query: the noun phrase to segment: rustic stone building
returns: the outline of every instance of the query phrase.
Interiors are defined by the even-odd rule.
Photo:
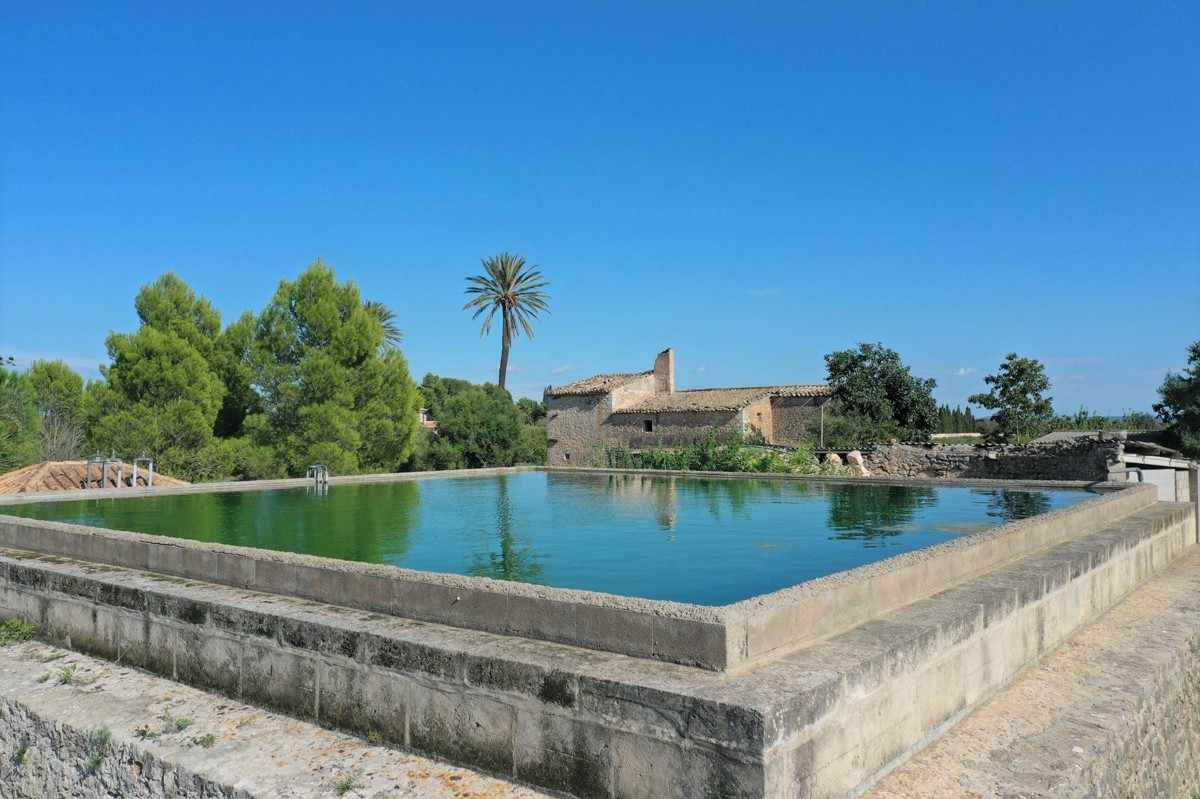
[[[823,385],[804,385],[674,390],[674,351],[668,348],[657,356],[653,370],[637,373],[600,375],[548,390],[548,464],[552,466],[586,465],[586,458],[607,446],[622,446],[634,450],[654,446],[673,447],[690,444],[706,435],[714,426],[724,435],[737,431],[761,437],[768,444],[797,447],[808,441],[808,422],[830,398],[830,387]]]

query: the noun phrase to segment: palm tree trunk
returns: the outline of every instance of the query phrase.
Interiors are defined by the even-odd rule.
[[[505,320],[502,341],[502,353],[499,368],[499,387],[504,390],[505,387],[506,377],[511,339],[509,326],[506,318]]]

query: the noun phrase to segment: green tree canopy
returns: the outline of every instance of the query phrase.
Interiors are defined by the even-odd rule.
[[[424,405],[428,409],[430,418],[437,420],[444,410],[447,401],[452,397],[474,386],[469,381],[455,378],[441,377],[432,373],[427,373],[424,378],[419,388]]]
[[[111,364],[101,367],[103,381],[88,384],[83,403],[89,446],[127,458],[145,453],[156,459],[156,468],[167,474],[193,480],[214,476],[214,469],[200,454],[212,441],[215,421],[226,392],[220,376],[221,361],[217,346],[221,332],[220,316],[207,299],[197,296],[185,282],[169,272],[139,290],[134,302],[142,326],[132,334],[112,333],[106,342]]]
[[[523,427],[520,414],[507,391],[496,385],[488,383],[481,386],[474,385],[449,397],[438,420],[438,438],[450,444],[461,454],[464,465],[471,468],[510,466],[515,462],[521,443]]]
[[[938,426],[938,411],[932,393],[937,381],[914,377],[896,352],[879,344],[860,343],[857,348],[833,352],[825,356],[829,384],[832,389],[837,415],[843,419],[826,421],[828,443],[830,429],[842,429],[847,444],[862,444],[894,438],[907,439],[926,439]]]
[[[337,282],[333,268],[317,258],[295,281],[282,280],[271,303],[259,314],[248,354],[254,385],[261,399],[262,411],[245,419],[260,444],[272,447],[288,474],[302,475],[307,464],[326,464],[334,474],[398,470],[415,448],[418,426],[418,395],[403,355],[395,347],[383,348],[384,330],[379,317],[366,309],[354,281]]]
[[[186,283],[172,272],[167,272],[140,290],[135,298],[135,307],[142,325],[152,327],[162,332],[174,333],[190,345],[210,364],[217,368],[216,348],[221,331],[221,318],[219,313],[206,298],[196,295]]]
[[[38,410],[41,418],[43,459],[55,461],[72,460],[79,456],[83,438],[82,408],[84,393],[83,379],[62,360],[35,360],[29,368],[28,377],[35,393]]]
[[[997,374],[985,376],[984,381],[993,388],[987,393],[979,393],[968,397],[968,402],[994,411],[990,421],[995,422],[997,434],[1008,441],[1022,441],[1039,434],[1048,426],[1053,414],[1052,398],[1043,396],[1043,392],[1049,390],[1050,382],[1041,363],[1035,359],[1023,358],[1011,352],[1000,366]]]
[[[537,319],[540,312],[549,312],[546,302],[551,297],[541,290],[548,285],[536,265],[527,267],[525,259],[519,255],[505,252],[483,260],[484,275],[467,277],[468,282],[475,284],[464,291],[475,296],[464,306],[464,310],[475,309],[473,319],[485,314],[480,337],[487,336],[496,312],[500,311],[502,326],[502,347],[498,382],[499,388],[505,389],[509,355],[512,339],[523,330],[531,339],[534,335],[530,322]]]
[[[27,376],[16,371],[0,366],[0,473],[36,463],[42,459],[41,448],[41,427],[34,387]]]
[[[106,382],[89,386],[90,443],[101,451],[128,458],[144,453],[154,457],[160,472],[188,479],[210,476],[197,462],[195,456],[212,438],[215,419],[222,403],[224,389],[218,375],[197,349],[176,333],[145,324],[133,334],[110,334],[107,344],[111,365],[101,368]]]
[[[1168,426],[1170,438],[1189,458],[1200,458],[1200,339],[1188,346],[1188,366],[1182,374],[1168,373],[1158,390],[1161,401],[1153,406],[1155,411]]]

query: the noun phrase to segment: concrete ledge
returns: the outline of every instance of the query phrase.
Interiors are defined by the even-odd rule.
[[[1070,799],[1074,797],[1190,797],[1200,794],[1200,613],[1200,553],[1187,554],[981,706],[926,749],[895,770],[866,794],[867,799],[957,799],[961,797],[1019,796]]]
[[[725,607],[708,607],[419,571],[96,528],[0,516],[0,547],[43,553],[341,605],[418,620],[559,643],[714,670],[731,670],[829,635],[975,574],[1088,530],[1156,501],[1154,487],[1129,484],[1069,507]],[[304,484],[295,480],[184,487],[173,492]],[[414,478],[405,474],[340,478],[340,482],[368,482]],[[1003,484],[1009,488],[1081,488],[1084,483]],[[111,491],[113,496],[132,497],[148,490]]]
[[[1022,671],[1196,543],[1194,515],[1188,504],[1159,503],[833,636],[728,674],[542,641],[397,618],[341,607],[30,553],[7,552],[0,557],[0,615],[24,616],[64,644],[304,719],[357,732],[578,797],[680,799],[855,795]]]
[[[459,799],[466,796],[493,799],[550,799],[549,795],[442,763],[397,751],[230,700],[217,700],[204,692],[125,667],[35,642],[0,648],[0,794],[9,799],[45,799],[49,797],[119,796],[158,799],[326,799],[336,795],[339,783],[356,786],[347,796],[386,796],[390,799]],[[74,668],[70,685],[41,677],[64,667]],[[164,733],[168,718],[189,723],[185,730]]]

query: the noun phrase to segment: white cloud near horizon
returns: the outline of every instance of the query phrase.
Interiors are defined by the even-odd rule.
[[[563,366],[557,367],[550,370],[550,375],[560,375],[575,368],[571,365],[565,365]]]
[[[953,372],[953,376],[958,377],[964,377],[978,372],[980,369],[973,367],[962,367],[957,369]]]

